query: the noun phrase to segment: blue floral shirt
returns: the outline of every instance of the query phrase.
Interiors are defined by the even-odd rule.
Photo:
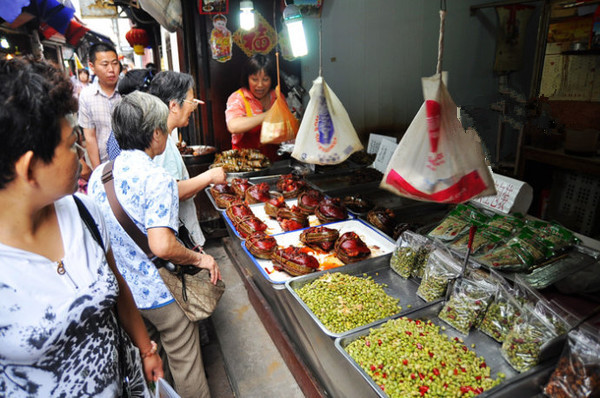
[[[171,228],[175,233],[178,229],[179,223],[178,213],[179,209],[178,191],[176,181],[161,167],[154,163],[145,152],[137,150],[123,150],[114,162],[113,172],[116,195],[122,207],[145,234],[149,228],[160,227]],[[96,168],[89,180],[88,192],[104,215],[109,232],[113,251],[118,268],[129,285],[138,308],[143,309],[157,308],[172,302],[173,298],[154,265],[123,229],[112,212],[101,180],[104,164]]]

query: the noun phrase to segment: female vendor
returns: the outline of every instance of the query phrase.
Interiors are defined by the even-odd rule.
[[[241,76],[241,88],[229,96],[225,113],[227,127],[232,135],[232,149],[251,148],[258,149],[273,162],[278,158],[276,153],[278,145],[270,144],[260,145],[260,135],[262,124],[276,99],[276,94],[273,86],[277,80],[275,63],[272,58],[257,53],[248,59]]]

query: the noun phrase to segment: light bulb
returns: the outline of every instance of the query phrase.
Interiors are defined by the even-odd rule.
[[[8,41],[5,37],[2,37],[0,40],[0,47],[5,48],[3,49],[7,49],[11,46],[10,45]]]
[[[284,21],[287,27],[290,44],[292,51],[293,57],[299,57],[307,55],[308,51],[306,41],[302,20],[302,16],[299,9],[293,5],[288,5],[284,10],[283,15]]]
[[[254,29],[255,25],[255,19],[253,9],[253,5],[252,1],[240,1],[240,8],[241,11],[240,16],[240,25],[241,29],[246,30],[250,30]]]

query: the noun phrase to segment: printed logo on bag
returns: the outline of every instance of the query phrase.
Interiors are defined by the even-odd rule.
[[[437,167],[445,163],[444,157],[444,153],[437,153],[440,134],[440,122],[441,106],[437,101],[427,100],[426,103],[426,117],[430,146],[430,153],[428,156],[428,162],[427,167],[432,170],[436,170]]]
[[[337,137],[335,137],[335,132],[332,120],[329,113],[325,97],[321,96],[319,104],[319,110],[314,126],[316,134],[316,139],[319,149],[325,152],[327,152],[334,148],[337,142]]]

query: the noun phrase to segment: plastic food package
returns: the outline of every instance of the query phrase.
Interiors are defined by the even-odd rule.
[[[280,87],[278,85],[276,88],[277,99],[276,100],[262,124],[260,139],[261,144],[279,144],[291,140],[295,138],[299,127],[298,121],[292,114],[289,109],[285,100],[280,91]]]
[[[508,238],[509,233],[504,230],[490,227],[483,224],[474,222],[474,225],[477,225],[477,230],[474,236],[471,249],[473,254],[483,254],[487,253],[504,242],[504,239]],[[468,247],[469,233],[465,233],[451,244],[451,248],[461,253],[466,253]]]
[[[492,218],[488,223],[488,226],[495,228],[500,229],[507,232],[511,234],[518,232],[525,225],[525,221],[522,215],[518,214],[511,215],[507,215],[495,214]]]
[[[590,330],[582,328],[569,332],[567,343],[556,368],[550,377],[548,384],[544,387],[544,392],[547,396],[552,398],[591,397],[596,397],[600,396],[600,343],[597,330]]]
[[[462,268],[458,261],[447,251],[440,249],[435,249],[430,255],[427,262],[421,282],[417,290],[417,295],[428,302],[440,299],[444,297],[450,280],[456,278],[460,273]]]
[[[578,240],[572,232],[558,224],[535,220],[529,220],[526,225],[533,230],[536,236],[548,246],[551,252],[551,255],[555,255],[576,244]]]
[[[529,305],[522,306],[522,312],[515,322],[511,330],[507,335],[502,345],[501,350],[502,355],[514,369],[520,372],[524,372],[538,364],[541,347],[545,342],[557,336],[553,326],[549,323]]]
[[[343,105],[320,75],[313,83],[310,93],[310,99],[300,125],[293,152],[291,156],[302,162],[311,164],[326,165],[338,164],[346,160],[352,153],[362,150],[363,147]]]
[[[485,160],[480,139],[476,131],[472,129],[464,130],[457,116],[457,109],[445,85],[446,73],[438,74],[431,77],[422,79],[423,92],[425,101],[411,123],[390,160],[380,186],[392,192],[412,199],[445,203],[460,203],[476,197],[496,194],[495,185]]]
[[[483,223],[487,222],[489,218],[472,206],[459,204],[453,209],[439,225],[429,232],[428,236],[438,239],[444,242],[449,242],[454,240],[458,237],[467,232],[473,221]]]
[[[410,277],[416,269],[424,269],[429,254],[433,248],[433,243],[423,236],[411,231],[404,231],[396,243],[396,247],[390,259],[390,266],[394,271],[404,278]]]
[[[471,328],[479,325],[494,294],[497,286],[492,282],[480,277],[474,277],[478,274],[474,274],[459,280],[454,286],[452,294],[450,298],[441,309],[438,317],[463,334],[468,334]]]
[[[499,342],[503,342],[506,336],[510,331],[516,319],[521,313],[521,305],[515,298],[512,291],[507,286],[499,285],[492,302],[489,306],[480,325],[478,327],[481,331]]]

